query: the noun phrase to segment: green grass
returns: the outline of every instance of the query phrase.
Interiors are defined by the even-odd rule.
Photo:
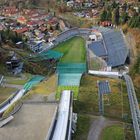
[[[10,97],[11,96],[13,92],[17,91],[17,89],[13,88],[4,87],[0,87],[0,104]]]
[[[77,126],[77,128],[73,138],[73,140],[87,140],[88,133],[90,126],[90,120],[91,120],[89,116],[85,115],[78,115]]]
[[[74,37],[64,42],[59,44],[56,48],[53,49],[56,51],[60,51],[58,52],[64,53],[64,55],[60,60],[60,62],[65,63],[82,63],[86,62],[86,53],[85,44],[85,40],[81,37]]]
[[[111,125],[113,126],[106,127],[103,131],[101,140],[124,140],[124,131],[122,126],[120,125]]]
[[[24,73],[23,76],[24,77],[7,77],[9,76],[5,77],[6,79],[6,83],[11,84],[20,85],[24,85],[32,76],[32,75],[28,73]]]
[[[92,57],[91,59],[90,57],[89,68],[90,69],[97,70],[101,69],[102,65],[99,59],[94,57]]]
[[[97,115],[99,114],[98,103],[98,92],[97,81],[100,80],[108,80],[110,84],[111,89],[112,93],[108,95],[104,95],[104,110],[105,114],[103,114],[107,117],[110,117],[118,119],[122,119],[122,110],[124,115],[125,114],[126,118],[125,116],[126,121],[130,122],[131,121],[131,117],[130,112],[128,98],[127,94],[125,90],[122,91],[122,93],[121,95],[120,86],[121,80],[115,79],[105,78],[97,77],[89,75],[84,75],[81,80],[81,82],[77,101],[75,101],[74,106],[75,112],[81,113],[85,113]],[[121,87],[124,88],[126,87]],[[123,84],[123,81],[122,82]]]
[[[56,95],[56,99],[59,99],[61,95],[61,92],[64,90],[72,90],[74,94],[74,99],[77,99],[78,95],[79,87],[77,86],[58,86]]]
[[[48,95],[52,93],[56,93],[57,85],[57,76],[55,75],[50,76],[47,80],[45,80],[42,82],[41,82],[33,87],[28,93],[31,94],[37,94]]]

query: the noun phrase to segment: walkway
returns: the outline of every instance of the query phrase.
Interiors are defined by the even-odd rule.
[[[86,140],[99,140],[100,138],[100,136],[104,128],[110,125],[121,123],[117,121],[113,121],[109,120],[102,116],[99,116],[97,119],[92,122],[88,136],[88,139]]]
[[[21,89],[23,88],[23,85],[19,85],[11,84],[5,84],[5,83],[1,86],[6,87],[15,88],[20,90]]]

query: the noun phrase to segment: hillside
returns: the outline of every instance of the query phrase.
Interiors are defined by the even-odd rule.
[[[140,104],[140,85],[139,87],[140,79],[140,29],[128,29],[128,31],[127,35],[129,34],[132,39],[129,41],[133,40],[134,41],[130,44],[132,48],[131,51],[132,63],[130,67],[130,72],[132,79],[133,77],[133,83],[134,81],[135,88],[137,95],[137,97]]]

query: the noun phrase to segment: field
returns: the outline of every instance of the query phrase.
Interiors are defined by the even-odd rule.
[[[0,87],[0,104],[10,97],[12,94],[13,93],[18,89],[12,88],[5,87],[7,88],[3,87]]]
[[[123,117],[126,121],[130,122],[131,120],[130,112],[129,107],[128,98],[127,96],[125,84],[124,85],[123,81],[116,79],[105,78],[97,77],[89,75],[84,75],[81,80],[81,83],[78,96],[78,100],[76,102],[75,100],[74,106],[75,112],[82,113],[86,113],[95,115],[99,115],[98,102],[98,93],[97,80],[108,80],[110,84],[111,90],[111,94],[107,95],[104,95],[104,115],[107,117],[112,117],[120,120]],[[122,83],[122,87],[121,85]]]
[[[56,92],[57,84],[57,79],[56,75],[51,75],[53,76],[49,77],[49,79],[42,82],[32,88],[29,92],[29,94],[39,94],[48,95],[52,93],[55,93]]]
[[[72,90],[74,94],[74,98],[77,99],[79,90],[79,87],[77,86],[58,86],[57,90],[56,99],[59,99],[60,97],[60,93],[64,90]]]
[[[92,116],[93,115],[99,115],[98,100],[98,92],[97,81],[100,80],[108,80],[110,84],[111,90],[111,94],[105,95],[103,96],[104,100],[104,116],[107,118],[111,118],[114,120],[116,120],[124,123],[124,128],[126,128],[124,132],[125,132],[126,139],[130,140],[134,140],[133,129],[131,126],[131,122],[132,122],[131,118],[129,105],[128,98],[126,90],[126,86],[124,81],[117,79],[106,78],[93,76],[89,75],[84,75],[81,80],[80,88],[79,89],[78,100],[74,101],[74,112],[76,112],[84,117],[88,120],[86,117],[87,114]],[[81,140],[79,136],[76,135],[82,135],[81,136],[84,134],[80,131],[79,130],[78,134],[76,132],[75,136],[77,140]],[[113,137],[115,135],[114,133]]]
[[[111,125],[113,126],[109,126],[104,129],[102,133],[102,137],[101,140],[124,140],[124,133],[123,126],[119,125]]]
[[[78,115],[77,126],[77,128],[75,134],[73,138],[73,140],[86,140],[87,138],[88,133],[90,125],[91,119],[88,115]]]
[[[74,37],[64,42],[59,44],[56,48],[53,49],[56,51],[60,51],[58,52],[64,53],[64,55],[61,59],[60,62],[63,63],[82,63],[86,62],[86,55],[85,44],[85,40],[83,38],[79,37]]]
[[[11,84],[20,85],[24,85],[32,76],[32,75],[28,73],[24,73],[24,75],[23,73],[21,77],[9,77],[7,76],[5,77],[6,81],[7,84]]]

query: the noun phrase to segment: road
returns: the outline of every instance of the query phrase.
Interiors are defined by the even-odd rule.
[[[88,136],[88,139],[86,140],[99,140],[102,132],[105,127],[115,124],[119,124],[121,122],[115,121],[113,121],[109,120],[102,116],[100,116],[100,118],[99,116],[97,120],[96,118],[96,120],[92,122]]]

